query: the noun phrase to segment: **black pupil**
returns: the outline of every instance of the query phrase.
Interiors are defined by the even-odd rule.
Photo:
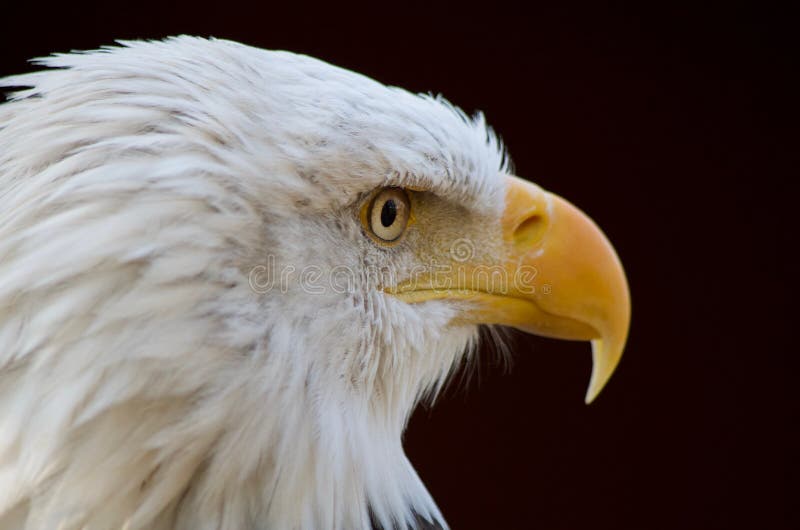
[[[394,200],[390,199],[385,202],[382,208],[381,215],[381,222],[384,227],[389,227],[393,224],[396,219],[397,215],[397,208],[396,204]]]

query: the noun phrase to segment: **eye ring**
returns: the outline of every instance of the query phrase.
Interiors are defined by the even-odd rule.
[[[400,241],[408,226],[411,215],[411,205],[407,192],[401,187],[387,187],[379,190],[367,203],[362,211],[362,223],[369,234],[380,244],[391,245]]]

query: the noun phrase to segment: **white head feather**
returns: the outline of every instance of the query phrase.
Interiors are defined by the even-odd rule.
[[[502,210],[504,156],[481,117],[470,120],[442,99],[414,95],[307,57],[255,49],[231,42],[183,37],[160,42],[127,42],[95,52],[59,55],[39,61],[52,69],[5,79],[3,85],[26,87],[0,110],[0,528],[148,528],[159,529],[352,528],[369,526],[371,517],[385,527],[414,525],[416,518],[446,524],[403,452],[400,437],[412,409],[425,392],[436,391],[475,338],[476,327],[450,324],[456,309],[442,301],[412,307],[382,295],[367,267],[385,268],[402,277],[415,259],[403,249],[379,249],[365,237],[353,211],[360,197],[382,184],[421,185],[491,220]],[[346,291],[327,283],[310,293],[297,274],[310,266],[325,276],[341,265],[356,273]],[[254,288],[253,270],[285,272],[272,289]]]

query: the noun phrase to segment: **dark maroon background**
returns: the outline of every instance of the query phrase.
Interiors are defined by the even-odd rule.
[[[627,270],[633,296],[633,320],[627,352],[609,386],[591,407],[582,403],[590,368],[589,345],[513,335],[514,368],[507,372],[486,354],[477,378],[467,387],[455,385],[433,409],[419,408],[404,440],[407,451],[453,528],[636,529],[799,528],[797,475],[798,375],[793,369],[797,348],[789,338],[795,304],[790,304],[797,205],[791,181],[798,179],[797,136],[789,143],[790,113],[800,92],[789,86],[798,54],[788,46],[798,38],[794,15],[730,3],[702,7],[535,8],[527,12],[487,5],[434,10],[435,2],[413,6],[397,2],[356,9],[296,2],[296,8],[277,8],[264,1],[257,7],[219,1],[214,6],[110,0],[92,7],[7,6],[0,7],[0,75],[30,70],[25,59],[55,51],[92,48],[119,38],[154,38],[183,33],[230,38],[257,46],[301,51],[413,91],[440,92],[468,111],[483,110],[508,145],[518,173],[566,197],[592,215],[614,243]]]

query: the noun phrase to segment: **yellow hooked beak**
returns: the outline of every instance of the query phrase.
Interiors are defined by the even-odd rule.
[[[593,369],[586,397],[587,404],[594,399],[609,379],[620,359],[626,341],[630,317],[630,298],[625,274],[613,247],[590,218],[565,200],[517,177],[508,177],[505,208],[502,223],[505,256],[499,263],[484,263],[487,259],[454,259],[455,268],[444,274],[430,275],[421,281],[417,278],[399,285],[389,292],[411,304],[434,299],[457,298],[471,301],[463,319],[467,322],[509,325],[530,333],[562,339],[592,341]]]

